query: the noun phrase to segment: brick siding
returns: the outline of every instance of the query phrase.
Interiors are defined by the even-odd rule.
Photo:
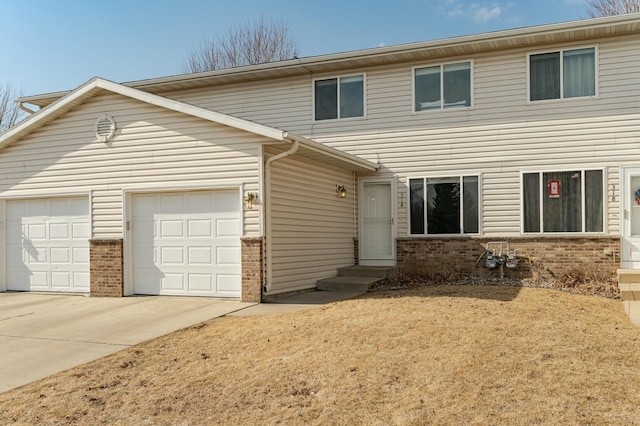
[[[123,239],[93,239],[89,241],[90,245],[90,296],[100,296],[121,297],[124,295],[123,254]]]
[[[580,268],[599,266],[615,269],[619,263],[619,237],[564,237],[560,238],[550,237],[519,237],[500,239],[464,238],[436,238],[432,239],[402,238],[397,239],[397,264],[400,271],[417,274],[450,273],[485,276],[495,275],[498,271],[484,268],[484,259],[476,264],[482,254],[488,241],[507,241],[510,245],[510,250],[517,249],[527,252],[531,259],[530,265],[522,256],[516,270],[508,270],[507,275],[520,278],[530,277],[534,274],[545,274],[556,276]]]
[[[241,238],[242,275],[242,294],[241,298],[243,302],[261,302],[263,278],[263,238]]]

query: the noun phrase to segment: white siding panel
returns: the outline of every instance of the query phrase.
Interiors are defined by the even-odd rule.
[[[480,173],[483,179],[483,233],[488,236],[520,235],[520,174],[526,171],[607,167],[608,216],[605,231],[613,235],[619,233],[619,166],[640,163],[640,45],[637,35],[607,38],[573,44],[556,44],[533,49],[519,49],[448,58],[425,63],[405,63],[361,69],[346,70],[341,74],[366,73],[366,117],[361,119],[312,121],[312,80],[326,75],[310,75],[265,82],[253,82],[186,92],[174,92],[171,96],[216,110],[292,131],[373,161],[380,159],[382,166],[379,176],[398,176],[398,236],[406,236],[407,207],[406,182],[408,177]],[[527,99],[527,54],[563,48],[578,48],[597,45],[598,55],[598,97],[529,103]],[[412,111],[412,67],[458,61],[473,60],[473,108],[416,113]],[[615,185],[618,196],[613,195]]]
[[[92,191],[93,236],[97,238],[122,237],[123,189],[202,188],[244,185],[246,191],[257,191],[259,176],[258,146],[265,138],[112,94],[103,94],[89,100],[75,110],[2,151],[0,158],[0,194],[4,197],[15,195],[54,195],[58,193]],[[115,138],[107,143],[97,141],[94,131],[95,120],[105,112],[114,117],[117,128]],[[247,235],[258,235],[259,207],[247,212],[244,225]]]
[[[352,173],[340,170],[320,164],[300,160],[293,155],[272,163],[271,176],[271,226],[272,250],[268,272],[270,286],[269,295],[315,287],[317,279],[335,276],[337,268],[352,265],[354,261],[353,239],[355,231],[354,209],[355,191]],[[336,193],[336,185],[345,185],[348,192],[347,198],[341,200]]]

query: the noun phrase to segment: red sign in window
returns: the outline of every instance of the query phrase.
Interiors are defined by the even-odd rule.
[[[558,180],[550,180],[548,184],[548,194],[550,198],[559,198],[560,196],[560,181]]]

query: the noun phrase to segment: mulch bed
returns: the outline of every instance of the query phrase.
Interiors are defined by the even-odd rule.
[[[436,285],[469,285],[492,286],[507,286],[555,289],[575,294],[591,295],[615,299],[620,298],[617,284],[613,278],[605,281],[588,281],[564,277],[564,280],[554,279],[522,279],[506,277],[502,278],[496,277],[460,276],[424,275],[400,274],[393,277],[382,280],[372,286],[369,291],[374,292],[378,291],[397,290]]]

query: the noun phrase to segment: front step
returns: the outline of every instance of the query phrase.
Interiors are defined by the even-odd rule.
[[[392,276],[396,273],[397,269],[396,267],[380,266],[367,266],[353,265],[355,266],[344,267],[338,269],[338,276],[346,276],[375,277],[383,279],[388,278]]]
[[[345,292],[365,292],[369,290],[373,284],[391,276],[395,273],[396,267],[379,267],[349,266],[351,267],[340,268],[336,277],[326,278],[317,281],[317,289],[322,291]]]
[[[618,286],[621,299],[625,301],[636,301],[640,300],[640,270],[632,269],[617,269],[618,282]]]

